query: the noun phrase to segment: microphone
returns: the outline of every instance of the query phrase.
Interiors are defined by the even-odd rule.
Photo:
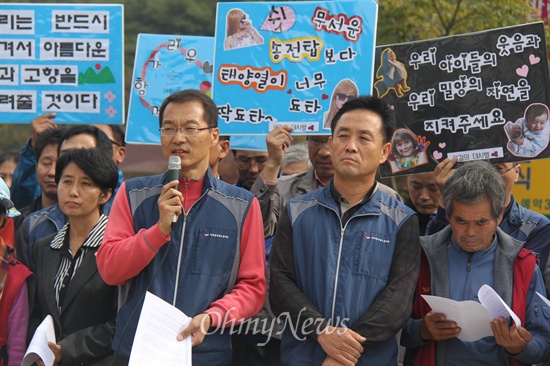
[[[181,162],[181,158],[178,156],[171,156],[169,157],[168,166],[168,175],[169,181],[178,180],[178,182],[180,178]],[[174,230],[177,222],[178,216],[174,213],[172,220],[171,228]],[[176,185],[175,189],[178,190],[179,185],[180,184]]]

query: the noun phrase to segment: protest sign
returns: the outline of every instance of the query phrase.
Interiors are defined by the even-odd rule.
[[[124,117],[123,29],[123,5],[29,4],[2,4],[0,11],[0,114],[2,123],[28,123],[39,114],[57,113],[56,123],[71,123],[122,124]]]
[[[395,108],[398,128],[392,139],[392,152],[387,162],[381,166],[381,176],[398,175],[432,171],[438,162],[448,157],[458,157],[460,162],[483,159],[495,163],[550,158],[548,110],[550,103],[550,88],[543,22],[534,23],[469,34],[409,43],[376,47],[375,81],[373,92]]]
[[[516,201],[522,206],[542,214],[550,218],[550,192],[548,188],[548,183],[550,180],[550,159],[543,159],[524,162],[521,163],[521,169],[519,175],[512,192]]]
[[[218,3],[215,45],[215,63],[213,93],[219,112],[219,127],[222,134],[237,135],[265,135],[277,125],[292,125],[295,134],[330,134],[330,119],[345,101],[360,94],[370,94],[372,87],[374,45],[378,6],[374,0],[356,0],[354,1],[260,2]]]
[[[164,99],[175,92],[186,89],[198,89],[211,96],[214,43],[214,37],[171,35],[138,34],[127,124],[126,141],[131,143],[160,144],[159,119],[159,109]]]

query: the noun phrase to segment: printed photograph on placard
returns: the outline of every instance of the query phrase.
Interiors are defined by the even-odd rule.
[[[486,160],[497,163],[550,158],[549,139],[550,123],[549,119],[550,91],[547,54],[543,23],[539,22],[467,34],[408,43],[380,46],[376,48],[373,93],[391,105],[396,112],[397,130],[408,130],[411,137],[402,136],[400,145],[392,141],[392,151],[387,162],[381,166],[381,176],[402,175],[432,171],[439,162],[446,158],[458,157],[459,161]]]
[[[375,40],[378,5],[374,0],[345,0],[339,1],[247,2],[218,2],[215,44],[215,65],[213,83],[213,96],[218,106],[220,133],[232,135],[265,135],[278,125],[291,125],[294,129],[293,134],[330,134],[330,121],[344,102],[363,94],[370,94],[372,90]]]

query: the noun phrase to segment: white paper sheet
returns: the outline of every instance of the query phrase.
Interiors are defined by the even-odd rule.
[[[129,361],[129,366],[161,365],[172,366],[191,366],[192,362],[192,341],[190,336],[182,341],[177,341],[177,335],[187,327],[191,320],[187,315],[155,295],[147,291],[139,320]]]
[[[496,291],[487,285],[483,285],[478,291],[478,297],[480,301],[487,309],[492,319],[496,319],[500,316],[503,316],[505,318],[512,317],[512,318],[517,326],[521,326],[521,320],[517,316],[508,306],[496,292]]]
[[[461,329],[458,339],[465,341],[472,342],[487,336],[494,336],[489,323],[500,316],[507,318],[511,316],[514,321],[517,325],[521,326],[521,321],[513,311],[509,308],[498,294],[489,285],[483,285],[478,291],[478,297],[481,303],[472,300],[462,301],[457,301],[441,297],[426,295],[421,295],[430,306],[434,312],[444,314],[448,320],[455,321]]]
[[[493,335],[490,325],[491,318],[486,308],[481,304],[475,301],[470,300],[461,302],[437,296],[423,295],[422,296],[430,306],[434,312],[444,314],[448,320],[455,321],[461,329],[458,339],[469,342],[475,341],[484,337]]]
[[[543,300],[543,301],[546,305],[550,307],[550,300],[549,300],[544,296],[538,292],[535,293]]]
[[[26,353],[22,361],[21,366],[31,366],[36,360],[40,359],[44,362],[45,366],[52,366],[54,361],[54,353],[48,346],[48,342],[56,343],[56,339],[53,318],[49,314],[37,328],[30,343]]]

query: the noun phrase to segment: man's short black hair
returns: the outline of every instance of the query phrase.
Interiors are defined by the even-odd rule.
[[[201,104],[203,109],[203,115],[208,127],[218,127],[218,112],[217,107],[213,100],[208,95],[198,90],[188,89],[171,94],[164,100],[159,110],[159,127],[162,127],[165,109],[169,103],[181,104],[189,102],[197,102]]]
[[[344,113],[355,110],[367,110],[377,114],[381,117],[382,123],[382,130],[384,137],[384,143],[390,141],[394,131],[395,125],[395,114],[392,108],[385,102],[379,98],[371,96],[361,96],[357,98],[349,100],[340,108],[331,122],[331,132],[333,134],[340,119]]]
[[[48,129],[38,135],[36,138],[34,150],[34,155],[37,162],[39,161],[42,153],[45,147],[50,145],[54,145],[59,146],[63,135],[65,131],[64,127],[59,126],[54,128]]]
[[[104,152],[108,155],[112,157],[113,151],[112,142],[104,132],[100,130],[96,127],[91,125],[78,125],[70,128],[64,132],[61,138],[58,148],[58,155],[60,155],[61,146],[63,142],[74,136],[83,134],[87,134],[95,138],[96,144],[96,148]]]
[[[126,143],[125,142],[125,133],[121,127],[120,125],[111,124],[107,126],[109,126],[112,132],[114,138],[117,145],[120,146],[124,147]]]

